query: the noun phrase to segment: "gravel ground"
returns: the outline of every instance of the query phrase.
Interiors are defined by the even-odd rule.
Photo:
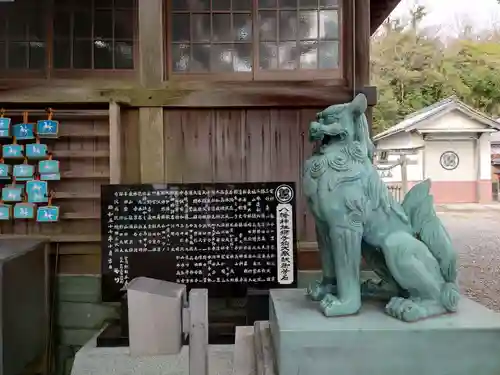
[[[440,212],[439,215],[449,232],[460,258],[459,283],[463,294],[493,310],[500,312],[500,210],[494,209],[483,209],[472,210]]]

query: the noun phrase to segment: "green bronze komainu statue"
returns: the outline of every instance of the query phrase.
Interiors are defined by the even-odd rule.
[[[401,205],[392,197],[373,165],[374,146],[369,136],[367,119],[364,113],[367,107],[366,97],[361,93],[350,103],[331,106],[318,114],[316,120],[310,124],[309,137],[311,142],[317,142],[317,146],[312,156],[306,161],[303,179],[304,191],[309,207],[315,217],[317,238],[322,264],[323,278],[309,287],[307,293],[310,298],[320,302],[322,312],[329,317],[356,314],[360,309],[362,295],[387,298],[386,313],[400,320],[411,322],[446,313],[456,311],[460,296],[456,282],[457,274],[457,257],[448,234],[436,214],[430,190],[430,181],[426,180],[414,186],[407,194]],[[381,281],[369,281],[360,285],[360,263],[362,257],[370,268],[376,272]]]

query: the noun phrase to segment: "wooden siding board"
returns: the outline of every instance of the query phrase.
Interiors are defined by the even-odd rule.
[[[139,109],[139,123],[140,149],[141,183],[160,183],[164,182],[164,122],[163,109],[155,107],[144,107]]]
[[[307,211],[302,192],[301,180],[304,160],[311,155],[312,147],[307,136],[309,124],[321,108],[304,110],[286,109],[227,109],[221,110],[189,109],[164,110],[164,130],[165,144],[164,155],[168,182],[240,182],[295,181],[297,189],[297,223],[298,237],[300,241],[315,241],[314,222]]]
[[[59,302],[80,302],[97,303],[101,301],[101,279],[100,275],[59,275],[57,278],[57,297]]]
[[[246,182],[254,182],[269,181],[272,175],[271,172],[268,148],[266,146],[266,141],[269,137],[270,119],[268,110],[248,110],[246,113],[246,139],[244,147],[246,171]]]
[[[117,307],[98,303],[65,302],[60,301],[57,305],[57,315],[58,317],[57,326],[68,329],[100,329],[106,321],[119,318],[119,312]]]
[[[80,255],[61,255],[59,262],[59,273],[61,274],[80,275],[84,274],[91,275],[100,274],[100,251],[98,254]]]
[[[214,151],[213,168],[213,182],[245,182],[242,155],[242,150],[244,146],[242,143],[242,133],[245,129],[244,122],[244,118],[241,110],[214,110],[213,125],[215,135],[212,139],[212,150]]]
[[[122,177],[123,183],[131,184],[140,183],[140,149],[139,140],[140,142],[139,133],[139,109],[135,108],[122,108],[121,113],[122,113],[121,126],[122,130],[121,134],[122,138]]]
[[[60,255],[60,271],[64,273],[78,274],[89,273],[99,273],[99,236],[100,232],[99,205],[100,184],[105,183],[110,171],[108,158],[109,152],[109,136],[94,137],[95,134],[109,135],[109,121],[106,115],[108,111],[80,110],[73,109],[70,116],[65,115],[68,111],[56,111],[55,119],[61,121],[61,133],[69,135],[79,134],[84,136],[74,136],[64,137],[54,140],[46,140],[50,151],[55,150],[54,154],[55,158],[62,156],[61,165],[61,181],[51,181],[49,185],[56,193],[54,204],[61,207],[61,222],[46,224],[40,224],[33,220],[27,221],[14,221],[0,224],[0,234],[4,237],[26,235],[38,238],[47,238],[53,242],[52,248],[53,252],[59,251],[59,254],[89,253],[93,255]],[[30,116],[30,120],[34,121],[39,118],[36,111],[29,111],[36,115]],[[57,117],[60,112],[62,117]]]
[[[183,138],[182,133],[182,120],[183,111],[179,110],[170,110],[164,112],[164,130],[165,148],[164,153],[165,163],[164,161],[165,169],[165,181],[172,183],[178,183],[182,182],[182,166],[184,165],[183,161],[182,142]],[[172,127],[168,125],[172,123]]]
[[[121,171],[122,163],[121,161],[122,157],[121,115],[120,112],[121,110],[120,105],[115,102],[111,102],[109,109],[109,130],[110,136],[109,141],[110,157],[109,161],[110,177],[110,184],[119,184],[122,179],[122,175]]]
[[[60,328],[58,334],[58,342],[60,345],[73,346],[82,346],[86,344],[89,340],[100,331],[96,329],[68,329]]]
[[[183,164],[179,165],[182,170],[182,183],[212,182],[214,178],[214,160],[216,156],[213,147],[212,139],[214,138],[213,119],[214,113],[210,110],[196,110],[192,111],[183,111],[181,124],[182,124],[182,145]],[[174,126],[173,123],[168,126]]]

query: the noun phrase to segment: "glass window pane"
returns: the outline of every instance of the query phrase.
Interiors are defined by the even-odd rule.
[[[93,44],[94,62],[94,69],[113,69],[113,45],[112,41],[108,40],[95,40]]]
[[[113,6],[113,0],[94,0],[95,2],[95,8],[112,8]]]
[[[233,10],[244,11],[251,11],[252,9],[252,0],[233,0],[232,3],[232,8]]]
[[[261,41],[277,41],[277,13],[274,11],[263,11],[259,13],[259,33]]]
[[[74,12],[74,21],[73,34],[75,38],[88,38],[88,39],[92,38],[92,16],[91,12]],[[111,12],[106,11],[102,12],[96,12],[96,32],[99,32],[98,28],[101,27],[103,20],[97,16],[98,13],[100,17],[104,14],[111,14]],[[111,24],[111,20],[107,21]]]
[[[188,10],[189,8],[188,1],[184,0],[172,0],[172,9],[175,10]]]
[[[0,40],[5,40],[6,38],[7,33],[6,31],[7,27],[7,23],[6,22],[7,18],[5,15],[1,14],[0,15]]]
[[[94,38],[105,39],[109,39],[113,37],[113,16],[112,11],[105,10],[103,11],[96,11],[94,21]]]
[[[210,49],[210,45],[206,44],[197,44],[192,46],[192,57],[190,65],[190,72],[208,72],[210,69],[210,62],[211,58]]]
[[[210,67],[212,72],[230,72],[234,71],[233,65],[234,49],[231,44],[224,44],[220,45],[214,44],[216,45],[212,45],[211,52],[211,60]]]
[[[259,48],[259,68],[263,70],[278,69],[278,49],[277,44],[273,43],[260,43]]]
[[[280,30],[279,35],[279,41],[296,40],[297,38],[297,11],[280,11],[279,14],[280,18],[279,25]]]
[[[232,41],[231,24],[231,14],[213,14],[213,41],[216,42]],[[208,29],[208,37],[210,34],[210,29]]]
[[[131,41],[115,41],[114,46],[115,69],[134,69],[134,61],[133,59],[134,55],[133,42]]]
[[[235,14],[233,17],[234,40],[239,41],[250,41],[252,38],[252,19],[251,14]]]
[[[53,59],[55,69],[67,69],[71,68],[71,48],[70,41],[66,39],[64,40],[60,40],[56,39],[54,42]]]
[[[34,41],[29,43],[29,69],[43,69],[45,66],[46,47],[44,42]]]
[[[277,6],[277,1],[275,0],[259,0],[258,3],[259,8],[276,8]]]
[[[238,72],[251,72],[253,64],[252,57],[252,44],[248,44],[235,44],[234,49],[235,49],[234,64],[234,70]]]
[[[133,40],[134,22],[134,15],[133,11],[129,10],[116,10],[115,13],[115,25],[114,36],[116,39]]]
[[[73,4],[74,0],[53,0],[54,2],[54,6],[55,8],[66,7],[71,6]]]
[[[172,0],[172,9],[175,10],[192,10],[190,11],[197,10],[209,10],[210,8],[210,0]]]
[[[92,40],[75,40],[73,43],[73,68],[78,69],[92,69]]]
[[[137,7],[137,4],[135,0],[115,0],[115,8],[118,9],[132,9]]]
[[[230,11],[231,9],[231,0],[212,0],[212,10],[219,10]]]
[[[320,39],[338,39],[339,35],[338,18],[338,12],[335,10],[330,10],[326,11],[320,11]]]
[[[191,22],[192,29],[192,41],[197,42],[210,42],[210,14],[192,14],[192,24]]]
[[[0,70],[1,70],[6,68],[6,43],[0,42]]]
[[[319,69],[335,69],[339,67],[339,42],[335,41],[330,42],[320,42],[319,49]]]
[[[45,40],[46,34],[46,25],[45,18],[37,14],[29,16],[28,35],[28,40],[33,41]]]
[[[54,33],[55,37],[69,37],[71,34],[71,13],[67,12],[56,12],[54,19]]]
[[[27,41],[27,23],[25,17],[24,19],[24,14],[20,13],[19,14],[15,14],[11,17],[9,17],[8,27],[8,31],[9,39],[15,41]]]
[[[172,70],[175,72],[185,72],[189,71],[190,53],[190,46],[187,44],[174,44],[172,47]]]
[[[306,42],[301,42],[300,47],[300,69],[317,69],[318,53],[318,47],[316,41],[304,41]]]
[[[339,3],[338,0],[320,0],[320,7],[323,8],[338,7]]]
[[[304,11],[300,12],[299,21],[299,39],[318,39],[318,11]]]
[[[278,3],[278,7],[281,9],[285,8],[289,8],[296,9],[298,4],[298,0],[279,0]]]
[[[174,14],[172,17],[172,40],[175,42],[185,41],[189,41],[190,37],[190,19],[188,14]]]
[[[318,9],[318,0],[299,0],[299,8],[302,9]]]
[[[278,49],[279,63],[278,68],[284,70],[297,69],[297,42],[280,42]]]
[[[28,61],[28,44],[25,42],[11,42],[8,46],[8,68],[13,69],[26,69]]]

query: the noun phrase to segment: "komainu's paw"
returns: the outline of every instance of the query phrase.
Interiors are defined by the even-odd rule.
[[[307,295],[311,300],[316,301],[321,301],[327,294],[331,294],[336,293],[336,287],[337,286],[323,280],[318,280],[311,284],[307,289]]]
[[[340,316],[347,315],[351,315],[356,314],[359,310],[361,306],[360,301],[356,301],[352,300],[344,301],[339,300],[337,297],[331,294],[327,294],[321,301],[320,304],[321,310],[326,317]]]
[[[397,286],[383,281],[376,281],[369,279],[361,284],[361,292],[363,296],[367,297],[380,299],[388,301],[393,297],[398,296],[399,292]]]
[[[439,302],[430,300],[411,299],[407,299],[399,297],[393,297],[385,308],[387,314],[405,322],[413,322],[433,316],[440,315],[447,312],[446,310]]]

